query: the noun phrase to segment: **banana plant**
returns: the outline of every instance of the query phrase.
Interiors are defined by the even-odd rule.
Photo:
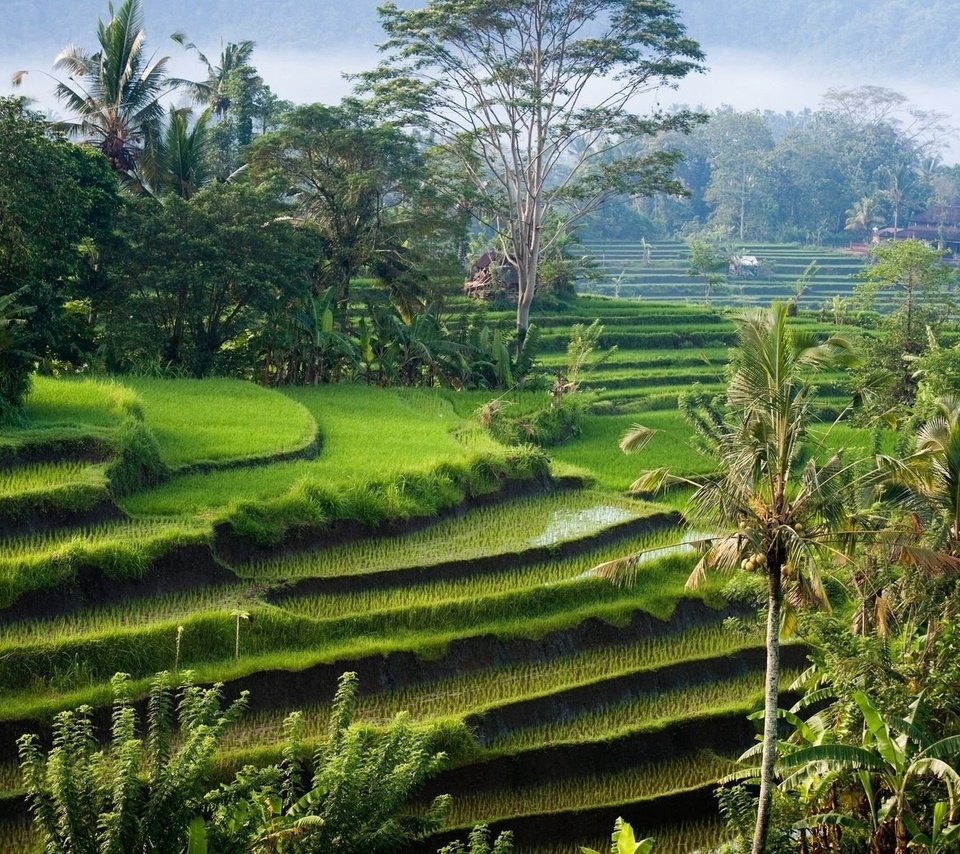
[[[809,816],[798,829],[835,824],[855,834],[864,833],[871,842],[892,835],[896,854],[906,854],[908,846],[925,844],[918,837],[932,841],[935,837],[941,851],[945,841],[960,833],[953,822],[960,776],[950,763],[960,752],[960,736],[956,735],[933,741],[917,722],[923,696],[913,702],[905,719],[883,715],[865,693],[858,691],[853,697],[865,720],[860,745],[826,742],[802,748],[783,757],[782,765],[784,777],[780,787],[785,790],[824,791],[823,780],[850,775],[860,789],[866,806],[865,818],[861,818],[846,810],[833,809]],[[929,833],[920,829],[923,818],[912,798],[921,779],[941,784],[947,796],[946,806],[933,814],[933,826]]]
[[[622,817],[617,817],[615,824],[615,828],[611,836],[612,843],[610,848],[611,854],[648,854],[652,852],[655,840],[651,838],[646,838],[638,841],[631,825],[623,820]],[[600,854],[596,850],[585,847],[581,847],[582,854]]]

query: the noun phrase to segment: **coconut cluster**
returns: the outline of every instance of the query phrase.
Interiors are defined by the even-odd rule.
[[[763,553],[758,552],[747,557],[741,561],[741,568],[749,572],[755,572],[757,569],[765,567],[767,562],[766,557]]]

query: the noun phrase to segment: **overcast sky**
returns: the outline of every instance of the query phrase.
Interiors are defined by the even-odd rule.
[[[688,76],[676,91],[663,91],[657,96],[661,106],[682,104],[709,109],[727,104],[739,110],[766,109],[782,112],[816,108],[822,95],[830,88],[846,88],[867,84],[886,86],[902,92],[918,107],[949,113],[951,125],[960,125],[960,99],[956,86],[916,82],[900,77],[866,79],[801,61],[777,61],[766,55],[739,50],[715,49],[707,54],[707,74]],[[279,96],[297,102],[336,102],[351,90],[351,84],[343,79],[343,73],[369,69],[377,60],[376,50],[354,50],[338,54],[327,51],[315,53],[258,48],[253,58],[261,74]],[[9,82],[12,73],[22,68],[32,69],[19,91],[36,99],[40,107],[57,112],[52,96],[53,80],[41,72],[51,70],[53,56],[46,54],[33,55],[26,53],[21,56],[3,56],[0,71],[3,75],[0,91],[14,92]],[[199,78],[202,70],[194,60],[172,45],[172,71],[181,76]],[[945,162],[960,163],[960,135],[954,133],[944,154]],[[648,109],[652,101],[639,107]]]

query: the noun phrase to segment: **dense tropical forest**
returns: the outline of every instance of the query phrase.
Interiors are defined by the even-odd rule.
[[[924,39],[939,8],[888,3],[854,19],[840,2],[817,13],[741,3],[719,23],[715,4],[586,0],[423,0],[347,15],[331,6],[163,4],[178,32],[148,29],[144,0],[122,0],[106,8],[69,7],[74,36],[54,60],[51,116],[19,94],[0,98],[0,851],[74,854],[296,852],[787,854],[948,852],[960,850],[960,325],[960,168],[943,159],[958,133],[946,117],[879,85],[831,89],[803,113],[635,106],[710,64],[698,38],[752,38],[776,16],[772,46],[787,30],[842,43],[869,33]],[[259,42],[309,40],[318,28],[329,38],[376,41],[385,48],[339,104],[287,102],[257,69]],[[21,32],[40,27],[35,5],[12,3]],[[211,30],[230,17],[251,29],[226,42]],[[202,70],[190,80],[172,72],[175,56]]]

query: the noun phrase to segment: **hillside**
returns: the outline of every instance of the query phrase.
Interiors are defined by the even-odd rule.
[[[618,587],[591,574],[591,567],[622,554],[677,541],[681,493],[654,504],[624,495],[639,465],[620,454],[616,439],[639,417],[662,432],[649,444],[643,463],[701,472],[706,462],[688,444],[690,432],[676,408],[677,394],[695,382],[718,391],[734,326],[713,308],[583,298],[563,313],[539,312],[545,367],[560,368],[572,324],[600,316],[613,357],[583,380],[596,399],[581,436],[553,451],[549,471],[542,453],[498,445],[473,416],[491,393],[333,386],[272,391],[236,380],[36,379],[22,426],[0,432],[0,516],[8,533],[0,542],[0,823],[0,850],[31,852],[35,846],[23,813],[14,739],[25,730],[47,731],[56,710],[89,701],[101,722],[114,671],[129,672],[139,693],[156,670],[190,668],[200,682],[225,681],[228,696],[250,689],[252,708],[221,748],[220,773],[278,755],[284,715],[303,708],[310,742],[321,737],[337,676],[348,669],[361,673],[360,719],[378,725],[406,708],[417,722],[445,726],[452,761],[428,791],[454,793],[448,833],[485,821],[515,830],[522,853],[573,851],[573,842],[598,844],[621,812],[658,837],[663,852],[684,852],[716,843],[723,835],[711,790],[754,736],[745,715],[759,703],[764,654],[758,632],[730,632],[723,622],[729,611],[714,583],[692,592],[682,588],[695,557],[688,546],[654,553],[632,584]],[[841,427],[828,439],[856,451],[871,441],[864,432]],[[519,412],[543,404],[547,391],[513,393],[505,404]],[[827,407],[842,399],[842,376],[825,376],[820,399]],[[784,656],[788,674],[803,666],[803,649],[790,647]],[[830,329],[806,317],[796,323]]]

